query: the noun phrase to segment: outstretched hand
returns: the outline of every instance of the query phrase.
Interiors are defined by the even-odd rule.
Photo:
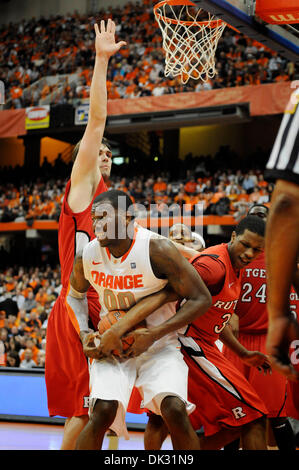
[[[106,27],[105,26],[105,21],[101,20],[100,24],[100,28],[96,22],[94,26],[96,35],[95,45],[96,51],[97,56],[105,57],[108,59],[117,52],[121,47],[126,45],[126,42],[124,41],[115,42],[115,23],[110,19],[108,19]]]

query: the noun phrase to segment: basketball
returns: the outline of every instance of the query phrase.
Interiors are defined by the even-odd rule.
[[[126,311],[120,310],[113,310],[115,311],[111,311],[100,320],[98,324],[98,329],[100,334],[102,334],[123,317],[126,313]]]
[[[100,334],[102,334],[123,317],[128,312],[121,310],[115,310],[111,311],[100,320],[98,324],[98,330]],[[134,340],[133,335],[129,335],[122,338],[123,351],[126,351],[133,344]],[[131,332],[139,328],[145,327],[146,325],[145,320],[134,327],[129,331]],[[113,355],[119,355],[117,351],[113,351]]]

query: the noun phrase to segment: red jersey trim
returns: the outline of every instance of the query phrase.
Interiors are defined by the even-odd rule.
[[[68,304],[67,299],[68,294],[70,289],[70,284],[69,282],[66,295],[64,299],[64,301],[70,320],[78,334],[79,336],[80,332],[80,329],[79,324],[76,317],[74,312],[70,305]]]

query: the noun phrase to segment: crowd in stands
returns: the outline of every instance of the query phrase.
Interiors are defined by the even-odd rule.
[[[48,317],[52,307],[61,290],[59,265],[54,269],[49,266],[42,268],[26,268],[14,266],[0,273],[0,366],[8,367],[35,368],[44,368],[45,362],[46,333]]]
[[[191,79],[186,85],[182,85],[178,78],[164,78],[164,56],[161,33],[153,15],[152,0],[145,0],[136,3],[128,2],[125,6],[115,8],[109,7],[95,15],[81,15],[77,12],[63,16],[53,16],[24,20],[17,24],[3,25],[0,29],[0,79],[5,83],[7,107],[18,108],[42,104],[41,101],[49,96],[52,104],[78,104],[88,99],[94,61],[94,35],[93,24],[94,20],[113,18],[116,23],[117,40],[126,40],[128,46],[123,48],[110,61],[107,83],[108,99],[133,98],[152,95],[159,96],[172,93],[248,85],[291,80],[295,78],[295,65],[254,40],[247,38],[231,29],[226,28],[216,50],[216,63],[217,75],[212,79],[204,82]],[[33,84],[43,77],[61,75],[65,76],[56,83],[51,85],[46,82],[40,87]],[[70,81],[65,75],[77,74],[76,80]],[[31,85],[30,92],[25,94],[23,90]]]
[[[155,173],[151,172],[144,174],[132,173],[137,176],[116,175],[113,169],[111,179],[108,185],[110,189],[119,189],[128,193],[135,204],[136,215],[140,217],[150,214],[153,218],[167,216],[173,211],[174,216],[178,211],[194,214],[196,204],[202,204],[204,215],[234,215],[236,219],[242,216],[251,204],[258,203],[269,204],[273,186],[264,180],[262,171],[250,169],[236,169],[224,170],[220,163],[228,151],[224,147],[213,160],[202,157],[190,158],[187,155],[185,161],[181,161],[184,168],[180,178],[174,179],[168,171]],[[29,226],[36,220],[58,220],[68,175],[61,178],[61,174],[70,175],[71,171],[66,163],[63,173],[57,173],[56,166],[47,165],[48,171],[40,171],[44,176],[30,182],[24,182],[17,177],[18,171],[13,169],[15,181],[0,186],[0,222],[17,222],[26,221]],[[2,181],[12,181],[4,170]],[[218,170],[213,169],[216,164]],[[232,167],[227,162],[227,167]],[[235,162],[239,161],[235,156]]]

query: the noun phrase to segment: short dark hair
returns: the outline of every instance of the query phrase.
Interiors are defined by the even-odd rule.
[[[102,193],[94,199],[92,207],[96,206],[95,205],[104,201],[108,201],[114,209],[118,210],[119,208],[123,209],[127,212],[134,217],[134,209],[133,202],[130,197],[126,192],[119,190],[109,190]]]
[[[263,208],[267,214],[269,213],[269,209],[266,205],[257,203],[257,204],[252,205],[248,211],[247,215],[250,215],[252,210],[256,208],[257,207]]]
[[[71,158],[72,162],[74,162],[78,154],[80,146],[82,139],[80,139],[75,146],[73,150]],[[111,149],[111,148],[108,140],[104,137],[103,136],[101,144],[105,145],[110,151]]]
[[[262,237],[264,237],[265,233],[266,224],[264,220],[260,217],[255,215],[248,215],[239,222],[235,229],[236,234],[239,235],[243,234],[246,229],[252,232],[257,234]]]

